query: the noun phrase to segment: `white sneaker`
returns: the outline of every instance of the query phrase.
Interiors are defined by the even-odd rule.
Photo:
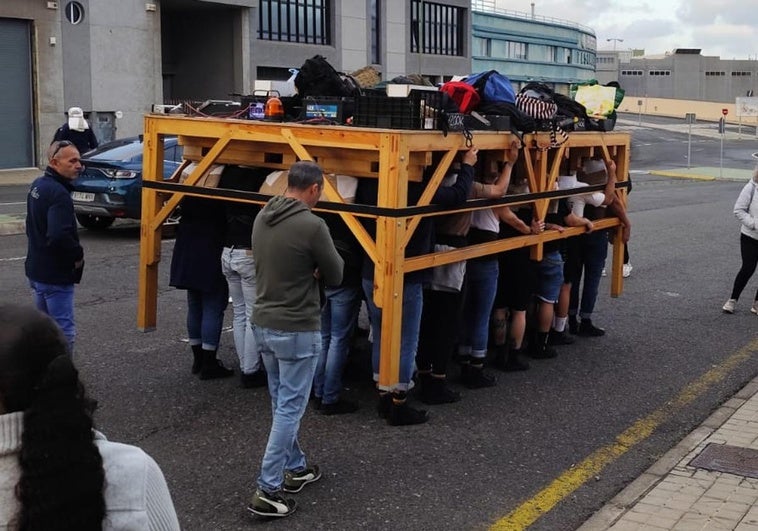
[[[602,277],[606,277],[607,275],[606,268],[603,268],[601,274]]]
[[[737,299],[728,299],[722,308],[722,309],[724,313],[733,314],[735,310],[736,300]]]
[[[623,264],[622,272],[622,276],[625,278],[629,277],[633,268],[633,267],[630,262],[626,264]]]
[[[758,300],[756,300],[750,310],[752,314],[758,314]]]

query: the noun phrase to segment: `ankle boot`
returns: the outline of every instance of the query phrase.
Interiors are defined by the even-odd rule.
[[[418,410],[408,405],[407,400],[407,393],[403,392],[393,392],[391,396],[391,403],[387,423],[392,426],[399,426],[420,424],[426,422],[429,418],[426,410]]]
[[[462,367],[462,382],[468,389],[476,389],[495,386],[496,382],[495,378],[484,371],[483,364],[471,364]]]
[[[192,345],[191,347],[193,355],[193,362],[191,370],[192,374],[196,374],[199,373],[202,367],[203,363],[202,347],[200,343],[197,345]]]
[[[234,371],[223,366],[220,361],[216,357],[216,350],[208,350],[202,349],[203,363],[200,373],[200,379],[205,380],[223,378],[229,377],[233,375]]]
[[[516,349],[515,347],[511,345],[508,350],[507,356],[504,365],[500,367],[502,371],[509,372],[524,371],[530,368],[528,361],[521,358],[522,354],[524,353],[523,348]]]
[[[424,403],[428,405],[436,405],[456,402],[461,399],[461,394],[447,387],[445,377],[436,377],[428,374],[420,374],[420,388],[419,399]]]
[[[552,347],[548,345],[548,332],[536,332],[533,341],[530,342],[529,347],[529,355],[535,359],[549,359],[557,356],[557,351]]]

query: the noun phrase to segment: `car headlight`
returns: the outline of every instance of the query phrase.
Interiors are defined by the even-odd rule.
[[[107,169],[103,171],[109,178],[118,179],[131,179],[135,178],[139,176],[139,172],[130,170],[119,169],[117,170],[111,169]]]

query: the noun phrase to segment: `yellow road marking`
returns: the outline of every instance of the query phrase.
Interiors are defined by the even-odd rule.
[[[636,422],[616,437],[615,442],[600,448],[592,453],[580,463],[563,473],[542,490],[491,526],[490,531],[522,530],[527,528],[591,478],[595,477],[604,468],[651,435],[655,429],[715,384],[723,379],[737,366],[751,357],[758,349],[758,339],[754,339],[729,357],[724,362],[708,371],[686,387],[672,400]]]

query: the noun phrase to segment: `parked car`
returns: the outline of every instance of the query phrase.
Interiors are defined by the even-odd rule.
[[[143,143],[141,137],[131,137],[113,141],[102,145],[84,155],[82,161],[85,168],[78,178],[73,181],[72,197],[77,220],[83,227],[95,230],[104,229],[110,226],[116,218],[141,219],[141,196],[143,164]],[[164,143],[163,179],[169,179],[182,161],[182,146],[178,145],[176,137],[166,137]]]

